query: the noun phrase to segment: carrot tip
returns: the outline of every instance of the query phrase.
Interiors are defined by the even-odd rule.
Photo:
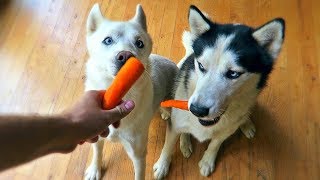
[[[188,101],[178,100],[169,100],[161,102],[160,106],[161,105],[163,107],[171,107],[178,108],[184,110],[189,110],[188,107]]]

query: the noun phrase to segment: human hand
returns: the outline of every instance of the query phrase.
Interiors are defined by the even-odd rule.
[[[96,142],[98,139],[98,135],[105,137],[108,135],[109,131],[108,126],[113,123],[117,122],[123,118],[130,113],[133,109],[135,105],[133,101],[122,101],[116,108],[109,110],[103,110],[101,106],[103,98],[104,91],[93,91],[93,90],[85,93],[77,103],[69,110],[62,114],[67,121],[71,122],[71,131],[69,139],[75,143],[78,143],[86,141],[89,142]]]

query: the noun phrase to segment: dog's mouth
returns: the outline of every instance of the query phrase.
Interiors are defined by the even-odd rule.
[[[221,116],[219,116],[217,117],[212,120],[204,120],[199,118],[199,121],[201,125],[206,126],[211,126],[217,124],[219,121]]]
[[[218,116],[213,119],[208,119],[206,120],[198,118],[200,119],[198,119],[200,124],[204,126],[211,126],[216,124],[220,121],[221,117],[224,113],[224,112],[222,113]]]

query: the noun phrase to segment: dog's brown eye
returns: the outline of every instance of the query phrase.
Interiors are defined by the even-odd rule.
[[[113,43],[113,39],[110,37],[106,37],[103,41],[104,44],[107,45],[111,45]]]
[[[139,40],[138,39],[135,43],[135,45],[139,48],[143,48],[144,46],[144,45],[143,41]]]
[[[228,70],[226,74],[226,77],[230,79],[236,79],[240,77],[243,73],[244,72],[240,72],[229,70]]]

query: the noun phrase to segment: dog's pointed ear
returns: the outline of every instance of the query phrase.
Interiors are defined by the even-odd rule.
[[[192,5],[191,5],[189,10],[188,21],[189,19],[189,24],[191,32],[192,33],[196,35],[199,35],[205,32],[210,29],[210,21],[196,6]]]
[[[101,13],[98,3],[95,3],[90,12],[88,17],[86,26],[87,30],[87,34],[91,34],[95,32],[98,28],[101,23],[103,22],[104,18],[102,14]]]
[[[281,18],[277,18],[273,20],[268,22],[255,30],[252,35],[257,42],[263,47],[267,49],[269,53],[273,58],[277,58],[278,55],[281,49],[284,38],[285,32],[285,21]]]
[[[140,25],[143,29],[147,31],[147,26],[145,13],[141,5],[139,3],[136,7],[136,11],[135,16],[129,21],[134,22]]]

